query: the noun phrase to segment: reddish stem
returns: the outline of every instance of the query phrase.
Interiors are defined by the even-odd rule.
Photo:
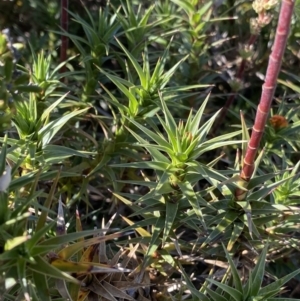
[[[295,2],[294,0],[283,0],[282,3],[273,48],[269,60],[265,81],[262,88],[262,92],[251,136],[245,155],[243,167],[240,176],[244,180],[249,181],[253,173],[255,159],[260,143],[264,130],[276,87],[277,79],[281,66],[282,60],[286,45],[289,32],[292,15]],[[238,190],[235,195],[239,195]]]
[[[68,0],[61,0],[61,27],[63,31],[68,32]],[[67,60],[68,39],[69,38],[65,35],[62,35],[61,38],[60,58],[60,61],[61,63]],[[65,72],[66,70],[66,66],[63,66],[61,69],[61,73]]]

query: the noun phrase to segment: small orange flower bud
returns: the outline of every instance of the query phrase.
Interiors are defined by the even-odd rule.
[[[269,121],[272,127],[276,130],[278,130],[284,128],[288,126],[288,122],[286,118],[283,116],[279,115],[276,115],[272,116],[269,120]]]

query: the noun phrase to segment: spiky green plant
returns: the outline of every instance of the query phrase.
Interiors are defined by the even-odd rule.
[[[275,298],[281,293],[283,285],[298,274],[300,273],[300,270],[298,269],[291,273],[266,285],[263,285],[263,277],[265,270],[267,257],[268,245],[266,245],[258,258],[255,262],[255,266],[243,280],[242,278],[241,271],[237,269],[235,262],[225,248],[224,249],[228,263],[228,268],[225,272],[220,282],[212,278],[217,274],[213,272],[206,280],[202,288],[198,291],[194,288],[191,282],[185,274],[185,279],[190,286],[193,297],[206,301],[223,301],[227,300],[231,301],[260,300],[273,301],[278,300],[286,300],[295,301],[298,299],[288,298]],[[212,289],[214,285],[217,289]]]
[[[32,53],[33,61],[24,51],[19,67],[14,61],[13,39],[5,37],[0,53],[0,75],[3,100],[18,99],[13,117],[6,120],[11,129],[1,138],[2,152],[0,159],[1,237],[0,241],[3,251],[0,255],[1,296],[5,300],[149,300],[153,301],[196,300],[278,300],[298,294],[282,290],[285,281],[293,277],[298,282],[299,254],[299,210],[298,206],[299,168],[299,120],[298,99],[287,100],[290,90],[298,91],[298,77],[293,73],[297,60],[297,22],[292,23],[293,37],[288,49],[280,84],[284,85],[287,97],[283,100],[280,86],[269,118],[264,131],[264,138],[256,146],[261,149],[250,178],[241,181],[240,177],[250,138],[248,133],[256,107],[257,76],[262,72],[268,58],[269,37],[277,20],[263,30],[253,49],[253,70],[246,75],[245,95],[240,95],[241,101],[233,106],[231,111],[243,125],[221,124],[226,135],[211,137],[211,129],[219,113],[214,109],[218,100],[223,103],[221,87],[239,61],[235,61],[250,20],[251,3],[240,1],[157,0],[149,5],[136,1],[109,1],[101,8],[82,0],[86,6],[84,12],[76,11],[76,2],[70,2],[71,26],[63,34],[70,39],[68,54],[80,53],[66,62],[70,71],[61,75],[56,51],[59,41],[51,31],[52,40],[48,41],[46,32],[26,33],[26,37],[37,36],[32,48],[47,41],[52,56]],[[30,5],[42,5],[54,14],[53,1],[31,1]],[[14,79],[15,71],[25,79],[19,86]],[[131,231],[117,241],[107,242],[122,236],[124,228]],[[241,106],[247,110],[246,117],[237,113]],[[81,231],[94,225],[104,229]],[[100,227],[100,219],[111,221]],[[259,106],[262,112],[267,113],[266,107]],[[264,10],[259,12],[260,17],[266,16]],[[67,86],[59,82],[63,76]],[[276,1],[263,1],[268,5]],[[292,2],[285,0],[283,6]],[[263,127],[255,127],[255,132]]]
[[[11,118],[14,114],[15,110],[14,103],[19,101],[23,99],[23,93],[30,92],[39,92],[42,90],[35,85],[29,85],[29,76],[26,72],[22,71],[17,67],[17,63],[19,59],[20,55],[16,46],[12,42],[9,30],[7,29],[0,33],[0,75],[1,79],[0,86],[0,97],[1,101],[0,105],[1,115],[1,126],[0,131],[2,132],[10,127]]]
[[[149,181],[145,175],[143,181],[123,181],[129,183],[141,185],[148,187],[150,191],[141,197],[133,196],[133,201],[128,200],[118,193],[115,194],[118,198],[135,211],[134,215],[139,214],[144,216],[145,220],[132,226],[137,227],[154,224],[152,236],[146,256],[146,263],[159,246],[163,246],[170,241],[170,237],[175,238],[176,229],[183,225],[190,227],[200,233],[207,230],[206,215],[215,211],[214,207],[205,198],[208,193],[218,186],[222,181],[227,179],[226,174],[216,171],[212,167],[220,158],[204,164],[196,160],[207,152],[222,146],[239,143],[239,141],[229,139],[238,135],[240,131],[233,132],[229,134],[208,140],[207,135],[218,113],[203,123],[204,110],[209,98],[207,98],[195,115],[191,112],[186,122],[180,121],[176,123],[165,102],[161,96],[161,108],[164,119],[157,115],[158,124],[149,119],[146,120],[149,128],[132,119],[130,121],[141,133],[128,129],[131,134],[137,139],[139,146],[145,148],[150,155],[151,161],[137,162],[113,165],[120,168],[154,169],[156,181]],[[193,187],[202,179],[210,184],[209,188],[195,192]],[[163,133],[159,130],[159,124],[164,129]],[[194,221],[197,217],[198,222]]]
[[[96,66],[102,66],[107,59],[112,47],[116,45],[114,38],[120,29],[120,25],[116,20],[116,13],[111,15],[109,1],[104,8],[100,8],[96,20],[84,5],[84,10],[88,17],[88,21],[70,11],[69,14],[72,18],[72,21],[77,23],[81,26],[85,33],[85,37],[81,37],[73,35],[68,32],[56,32],[62,34],[69,38],[76,46],[80,54],[80,62],[84,70],[80,72],[84,77],[82,94],[78,96],[85,102],[92,101],[97,85],[98,76],[99,72]]]

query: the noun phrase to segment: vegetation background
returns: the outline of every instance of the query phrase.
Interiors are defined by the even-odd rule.
[[[28,0],[2,0],[0,4],[0,175],[0,300],[142,300],[190,300],[219,301],[300,300],[299,197],[300,122],[299,99],[300,86],[299,15],[300,4],[298,0],[254,0],[188,0],[122,1],[84,0],[80,1]],[[285,30],[289,33],[286,47],[282,43],[283,59],[270,109],[266,111],[267,123],[252,130],[256,114],[262,111],[259,103],[278,24],[283,24],[278,13],[284,5],[294,7],[290,25]],[[257,154],[252,175],[244,178],[243,167],[249,163],[246,155],[251,132],[263,132],[263,137],[255,147]]]

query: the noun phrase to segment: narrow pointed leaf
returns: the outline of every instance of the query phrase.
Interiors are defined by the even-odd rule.
[[[188,289],[190,290],[192,295],[199,300],[204,301],[212,301],[207,296],[197,290],[194,286],[191,280],[189,275],[187,275],[184,269],[181,265],[179,261],[177,263],[179,267],[181,273],[184,279],[187,284]]]
[[[210,295],[213,300],[216,301],[227,301],[229,300],[223,297],[223,296],[212,290],[208,287],[206,287],[205,290],[207,291],[208,295]]]
[[[210,234],[205,241],[201,246],[202,249],[204,247],[208,244],[214,241],[217,237],[222,236],[222,235],[227,229],[227,228],[231,226],[233,222],[237,219],[238,215],[238,213],[234,211],[228,211],[217,226],[216,227]]]
[[[22,291],[24,298],[27,301],[31,301],[28,288],[28,286],[26,271],[26,262],[21,256],[17,261],[18,277],[20,286],[21,286]]]
[[[151,235],[148,231],[141,227],[135,228],[135,230],[143,237],[151,237]],[[131,226],[136,224],[134,223],[136,222],[134,222],[127,218],[123,216],[121,216],[124,221],[129,225]]]
[[[32,275],[35,287],[38,288],[37,292],[39,296],[40,300],[50,301],[52,300],[49,294],[49,288],[47,278],[45,275],[32,271]]]
[[[159,145],[166,147],[168,149],[173,150],[170,148],[170,144],[164,139],[160,136],[156,134],[152,131],[140,124],[134,120],[132,119],[127,119],[132,123],[138,128],[144,132],[145,134]],[[147,143],[146,140],[145,142]]]
[[[47,120],[45,119],[49,118],[50,113],[58,106],[60,102],[62,102],[69,93],[67,93],[65,94],[57,100],[54,102],[47,108],[43,111],[43,113],[40,118],[42,121]]]
[[[58,252],[58,254],[61,258],[66,259],[70,258],[72,256],[82,249],[90,246],[96,244],[109,240],[112,240],[127,234],[125,233],[117,232],[115,233],[103,236],[97,236],[83,241],[79,241],[63,248],[63,249]]]
[[[251,273],[251,279],[252,284],[250,288],[250,293],[252,296],[256,296],[259,292],[261,288],[262,283],[264,274],[265,273],[266,255],[267,255],[268,245],[266,245],[264,249],[262,251],[255,267]]]
[[[243,301],[243,296],[242,292],[238,291],[238,290],[231,287],[227,285],[208,278],[206,280],[212,283],[221,289],[225,292],[226,292],[236,301]]]
[[[160,95],[160,99],[163,111],[165,118],[165,122],[166,124],[169,128],[171,132],[175,134],[176,132],[177,126],[173,117],[166,104],[166,103],[163,98],[161,94]],[[157,143],[160,144],[162,143]]]
[[[291,273],[279,279],[264,287],[259,290],[259,295],[264,295],[270,291],[271,291],[282,288],[285,284],[293,278],[297,276],[300,272],[300,269],[297,269]]]
[[[165,196],[166,202],[165,200],[166,206],[166,212],[165,225],[164,229],[163,236],[162,244],[164,245],[165,241],[166,242],[173,225],[175,219],[177,215],[178,205],[178,203],[176,199],[174,204],[173,202],[172,204],[172,200],[171,200],[166,197]]]
[[[140,80],[141,86],[145,88],[147,84],[146,79],[146,77],[142,68],[134,57],[124,46],[118,39],[116,39],[118,43],[122,49],[126,54],[127,56],[130,60],[133,66],[138,74]]]
[[[233,231],[229,241],[227,245],[227,251],[231,251],[234,245],[242,233],[243,232],[244,226],[241,222],[237,223],[239,222],[235,223],[233,227]]]
[[[143,263],[143,267],[146,267],[148,263],[150,258],[157,249],[159,246],[161,242],[160,236],[164,229],[164,223],[165,225],[164,216],[163,218],[162,216],[158,218],[154,226],[153,227],[153,231],[151,240],[145,256],[145,259]]]
[[[48,277],[51,277],[64,280],[78,284],[80,284],[80,282],[76,279],[69,275],[69,274],[62,272],[45,261],[42,257],[38,256],[34,257],[36,263],[34,264],[29,264],[28,267],[29,269],[34,271],[37,273],[42,274]]]
[[[84,112],[88,110],[88,107],[84,109],[75,111],[64,116],[56,120],[50,122],[38,132],[38,134],[41,138],[43,147],[45,147],[52,139],[59,130],[72,118],[83,113]]]
[[[241,119],[242,133],[242,140],[246,141],[242,143],[242,156],[241,160],[243,161],[243,160],[245,156],[248,145],[248,141],[250,140],[249,132],[247,127],[246,124],[243,112],[241,110],[240,115]]]
[[[120,273],[129,272],[132,270],[117,267],[113,267],[109,265],[97,263],[91,262],[93,263],[87,262],[76,262],[65,260],[59,258],[51,260],[51,265],[60,270],[64,272],[73,273]]]
[[[178,183],[178,185],[180,188],[183,194],[187,198],[189,203],[190,203],[196,214],[199,218],[204,228],[206,229],[206,226],[200,206],[200,203],[202,206],[209,207],[209,204],[203,199],[202,199],[200,195],[195,193],[193,189],[193,188],[189,182],[184,182],[186,183]]]
[[[244,295],[244,292],[242,282],[240,278],[240,276],[234,263],[230,255],[224,246],[223,247],[226,254],[226,257],[228,261],[230,268],[231,275],[232,275],[235,288],[235,289]]]
[[[103,286],[109,293],[115,297],[128,300],[134,300],[132,301],[136,300],[134,299],[124,292],[116,287],[105,281],[103,281]]]
[[[191,132],[193,136],[196,135],[197,132],[199,128],[201,120],[203,116],[204,111],[208,102],[210,95],[208,95],[202,103],[196,114],[193,118],[189,118],[193,120],[190,121],[190,123],[188,118],[188,120],[186,124],[186,131],[187,131]]]

